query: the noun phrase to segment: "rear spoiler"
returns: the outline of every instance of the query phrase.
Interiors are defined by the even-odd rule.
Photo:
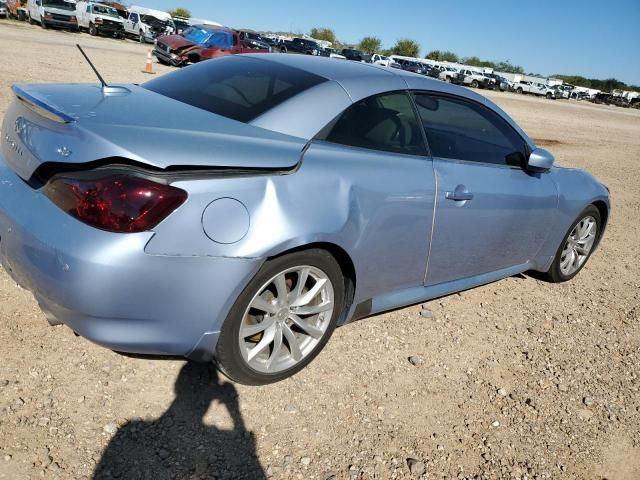
[[[62,112],[53,106],[40,99],[26,91],[25,88],[17,85],[12,85],[11,89],[19,100],[27,107],[36,113],[51,120],[61,123],[69,123],[76,122],[74,118]]]

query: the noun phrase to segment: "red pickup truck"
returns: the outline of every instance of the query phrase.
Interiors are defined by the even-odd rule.
[[[160,63],[179,66],[228,55],[246,53],[269,53],[270,49],[256,48],[242,41],[238,32],[229,28],[204,25],[195,25],[188,28],[178,35],[172,35],[157,37],[153,53]]]

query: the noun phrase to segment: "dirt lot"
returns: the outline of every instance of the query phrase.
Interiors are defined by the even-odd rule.
[[[555,153],[560,164],[587,169],[610,187],[614,208],[606,238],[584,271],[569,284],[549,285],[523,275],[426,304],[432,316],[421,316],[419,305],[339,328],[323,353],[309,367],[292,379],[262,389],[231,384],[208,368],[174,360],[144,360],[120,356],[74,336],[66,327],[49,327],[31,296],[0,272],[0,478],[91,478],[97,470],[99,478],[280,478],[284,479],[519,478],[640,479],[640,222],[640,111],[488,92],[532,136]],[[51,31],[0,20],[0,115],[7,109],[12,82],[95,82],[94,76],[72,45],[80,40],[108,81],[142,82],[146,47],[133,43]],[[409,356],[419,356],[424,362],[409,363]],[[155,64],[158,73],[170,70]]]

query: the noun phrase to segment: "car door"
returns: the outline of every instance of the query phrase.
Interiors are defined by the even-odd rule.
[[[124,23],[126,32],[131,34],[135,34],[137,33],[136,26],[137,22],[138,24],[138,14],[136,13],[130,13],[127,19]]]
[[[415,100],[433,158],[438,187],[431,251],[425,283],[431,285],[496,271],[510,267],[526,264],[535,258],[548,234],[551,217],[557,205],[557,192],[555,184],[547,173],[531,173],[524,169],[528,152],[524,139],[497,113],[481,104],[458,96],[427,93],[415,93]]]
[[[80,27],[84,28],[88,28],[91,22],[92,4],[87,4],[85,8],[77,10],[78,16],[78,23]]]
[[[319,189],[340,193],[339,209],[334,198],[326,198],[327,218],[343,218],[340,233],[341,243],[346,244],[355,263],[360,266],[358,273],[358,291],[362,298],[355,298],[356,302],[405,288],[422,287],[429,248],[435,193],[435,183],[432,161],[427,155],[423,136],[410,98],[404,91],[370,97],[355,103],[314,139],[304,156],[302,169],[317,169],[308,176],[317,180]]]

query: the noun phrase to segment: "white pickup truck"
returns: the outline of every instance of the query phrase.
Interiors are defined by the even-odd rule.
[[[138,39],[140,43],[153,43],[157,36],[175,34],[175,27],[172,17],[166,12],[151,9],[143,7],[133,6],[128,8],[129,16],[125,19],[124,24],[125,35]]]
[[[392,65],[391,64],[395,63],[394,60],[388,57],[378,54],[373,54],[370,61],[371,63],[388,67]]]
[[[79,28],[87,31],[93,36],[100,34],[104,34],[118,38],[124,38],[124,30],[123,21],[116,9],[110,6],[98,3],[83,1],[76,2],[76,15]]]
[[[437,67],[440,71],[438,78],[448,83],[455,83],[456,78],[457,80],[458,71],[455,67],[441,65]]]
[[[470,86],[474,88],[489,88],[491,82],[490,79],[478,71],[467,69],[460,69],[458,72],[458,79],[459,83]]]
[[[556,90],[549,86],[541,83],[537,83],[526,81],[522,81],[515,84],[514,88],[517,93],[523,94],[528,93],[540,96],[544,96],[548,99],[557,99],[557,94]]]

